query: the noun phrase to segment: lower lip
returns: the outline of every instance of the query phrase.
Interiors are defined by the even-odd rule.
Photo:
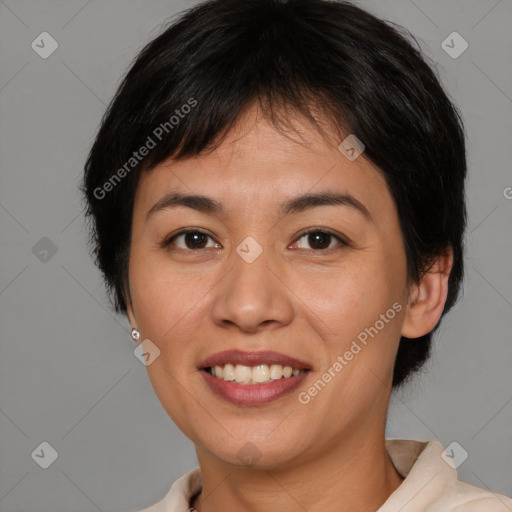
[[[263,404],[277,399],[291,392],[298,387],[301,382],[307,377],[309,371],[291,377],[278,379],[270,382],[259,384],[240,384],[233,381],[227,381],[211,375],[207,370],[201,370],[201,374],[208,385],[215,393],[232,403],[238,405],[246,405],[253,406]]]

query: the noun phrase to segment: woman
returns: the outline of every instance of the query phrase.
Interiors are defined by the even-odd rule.
[[[91,243],[118,312],[126,314],[155,392],[170,417],[195,445],[199,466],[179,479],[160,502],[144,510],[154,512],[259,510],[415,511],[512,511],[512,499],[458,481],[454,461],[461,456],[457,446],[445,450],[439,441],[385,440],[385,424],[391,391],[405,384],[429,357],[432,335],[457,298],[463,274],[463,236],[466,223],[464,192],[466,169],[464,134],[460,117],[421,54],[399,31],[350,3],[319,0],[211,0],[191,8],[142,51],[127,74],[105,116],[87,161],[83,186],[92,228]]]

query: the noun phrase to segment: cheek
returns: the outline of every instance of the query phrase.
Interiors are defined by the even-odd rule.
[[[162,256],[143,249],[134,249],[131,254],[130,265],[130,285],[135,313],[140,326],[146,330],[144,334],[148,337],[152,336],[156,340],[162,340],[171,336],[174,329],[201,298],[201,290],[192,275],[186,275],[177,266],[172,264]]]
[[[393,369],[401,328],[400,318],[405,308],[401,294],[405,262],[400,260],[400,255],[392,255],[377,251],[369,251],[357,256],[358,262],[336,270],[322,273],[296,273],[293,290],[301,300],[298,304],[301,309],[299,315],[305,321],[304,332],[312,332],[318,354],[323,354],[320,374],[328,373],[329,369],[336,375],[322,399],[339,407],[332,410],[346,411],[347,404],[356,403],[361,411],[372,402],[381,390],[383,382],[387,382]]]
[[[381,251],[370,251],[356,254],[337,268],[324,269],[320,268],[307,271],[295,269],[287,274],[287,285],[300,300],[295,302],[302,308],[304,314],[322,334],[322,339],[340,343],[352,340],[364,328],[374,324],[392,305],[396,301],[402,298],[399,292],[402,288],[400,284],[403,280],[402,271],[398,268],[390,268],[389,261]]]
[[[130,284],[135,314],[142,336],[151,340],[160,349],[160,355],[152,364],[146,367],[152,386],[161,404],[176,425],[184,432],[191,432],[191,418],[197,416],[195,401],[190,399],[191,395],[183,390],[189,386],[195,370],[193,363],[197,357],[197,346],[193,343],[198,337],[197,325],[204,313],[200,315],[201,298],[204,294],[201,282],[193,280],[153,257],[148,253],[138,253],[133,251],[130,263]]]

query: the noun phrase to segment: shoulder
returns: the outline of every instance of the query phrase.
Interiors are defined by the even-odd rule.
[[[441,497],[427,509],[427,512],[444,512],[448,511],[459,512],[512,512],[512,498],[507,496],[474,486],[462,481],[458,480],[447,489],[445,494]]]
[[[134,512],[188,512],[191,510],[189,503],[192,496],[201,489],[202,481],[200,471],[198,466],[183,475],[174,482],[166,495],[159,501],[148,507]]]
[[[402,483],[388,499],[378,512],[395,512],[399,510],[403,512],[512,512],[512,498],[467,483],[459,479],[454,459],[457,455],[456,448],[450,445],[445,449],[438,440],[422,441],[397,439],[393,440],[387,439],[386,448],[397,471],[405,479]]]

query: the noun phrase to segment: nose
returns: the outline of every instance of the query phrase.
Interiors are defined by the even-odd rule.
[[[214,323],[220,327],[238,329],[245,332],[255,333],[265,329],[281,327],[290,323],[294,313],[292,299],[293,294],[285,283],[284,268],[280,272],[276,261],[269,265],[269,257],[264,249],[263,252],[256,260],[249,263],[237,254],[234,254],[232,267],[215,288],[211,312]]]

